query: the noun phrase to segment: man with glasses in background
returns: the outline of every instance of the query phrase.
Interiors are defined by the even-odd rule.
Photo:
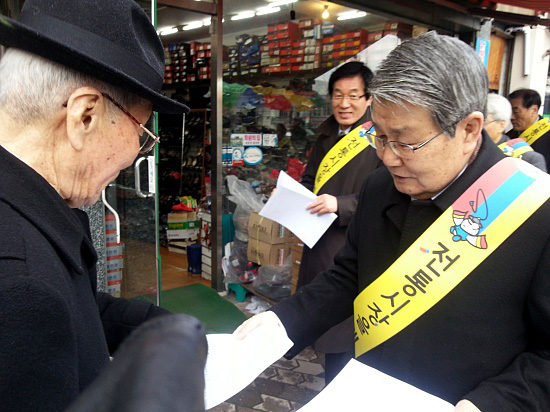
[[[366,112],[371,100],[367,91],[369,84],[372,79],[372,73],[362,62],[349,62],[336,69],[330,77],[328,87],[333,114],[319,126],[318,136],[301,182],[308,189],[319,196],[308,208],[311,212],[320,215],[331,212],[335,213],[339,216],[312,249],[304,245],[297,285],[298,289],[310,283],[314,277],[331,266],[335,255],[345,245],[345,234],[352,215],[357,207],[359,193],[364,179],[374,170],[382,164],[375,151],[362,139],[360,147],[351,141],[358,141],[359,131],[367,120]],[[329,383],[353,356],[352,318],[350,318],[318,339],[313,346],[315,350],[325,353],[325,384]]]
[[[370,86],[373,129],[367,135],[385,166],[371,173],[364,183],[357,208],[349,226],[345,245],[335,258],[335,264],[300,291],[267,312],[249,319],[234,334],[240,339],[259,326],[285,332],[294,344],[286,356],[291,358],[319,335],[354,312],[355,353],[358,360],[456,405],[454,411],[550,411],[550,276],[550,187],[548,175],[521,160],[506,157],[482,130],[486,108],[488,83],[486,70],[473,49],[458,39],[430,32],[402,43],[382,62]],[[360,399],[362,409],[369,410],[368,397]]]
[[[9,47],[0,61],[0,381],[0,409],[14,411],[63,411],[92,382],[109,363],[109,356],[134,329],[145,321],[169,312],[144,301],[127,301],[96,291],[96,253],[92,244],[86,213],[74,208],[94,204],[107,184],[116,178],[120,171],[133,163],[137,155],[150,152],[159,138],[144,126],[154,110],[171,113],[186,113],[188,108],[163,96],[164,52],[160,39],[145,12],[132,0],[26,0],[18,21],[0,16],[0,43]]]

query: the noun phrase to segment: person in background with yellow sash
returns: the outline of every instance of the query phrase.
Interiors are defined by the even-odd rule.
[[[489,92],[487,104],[487,114],[485,119],[484,128],[492,141],[506,154],[510,156],[519,158],[546,172],[547,171],[545,159],[543,155],[535,151],[521,138],[512,139],[503,132],[510,128],[511,122],[512,108],[510,103],[505,97]]]
[[[546,161],[547,170],[550,169],[550,119],[543,119],[539,114],[539,110],[541,106],[541,96],[537,91],[530,89],[518,89],[510,94],[508,98],[512,106],[512,112],[511,121],[513,126],[513,130],[507,134],[513,139],[519,137],[526,141],[536,152],[540,153],[545,157]]]
[[[330,267],[336,254],[344,245],[347,226],[357,206],[359,193],[363,182],[370,172],[382,165],[374,149],[368,145],[355,147],[346,140],[346,135],[367,121],[366,114],[370,99],[367,90],[373,74],[362,62],[349,62],[338,68],[330,77],[328,87],[333,114],[322,123],[318,130],[318,136],[301,182],[308,189],[320,196],[309,207],[313,213],[324,214],[332,211],[338,215],[337,219],[312,249],[305,245],[301,262],[297,285],[298,289],[310,283],[316,275]],[[325,383],[329,383],[353,356],[353,341],[352,318],[345,323],[336,326],[313,345],[316,351],[325,353]],[[319,171],[326,165],[330,166],[334,163],[338,166],[348,160],[344,167],[327,175],[328,179],[322,184],[316,180]],[[342,157],[342,150],[347,150],[346,155]]]
[[[486,69],[472,47],[458,39],[430,32],[399,44],[382,62],[370,86],[372,117],[377,136],[370,136],[385,166],[369,174],[361,190],[358,206],[348,228],[345,246],[336,254],[334,265],[292,296],[244,323],[234,333],[240,339],[258,327],[286,333],[294,345],[285,356],[291,358],[331,327],[354,313],[357,360],[456,405],[455,412],[550,411],[550,227],[549,176],[521,160],[506,157],[482,130],[487,101],[488,81]],[[362,410],[368,411],[369,397],[378,396],[366,386],[357,399]]]

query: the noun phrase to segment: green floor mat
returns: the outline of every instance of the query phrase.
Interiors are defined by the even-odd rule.
[[[222,297],[213,289],[202,284],[193,284],[186,286],[172,289],[162,292],[162,307],[176,313],[183,313],[193,315],[201,321],[207,333],[232,333],[247,317],[233,304]]]

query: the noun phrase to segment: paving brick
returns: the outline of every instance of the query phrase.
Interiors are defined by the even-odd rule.
[[[293,385],[297,385],[302,382],[304,381],[304,376],[302,374],[291,371],[280,369],[278,371],[278,375],[277,375],[270,379],[272,380],[289,384]]]
[[[289,360],[282,358],[281,359],[274,363],[272,366],[279,368],[290,370],[291,370],[299,366],[298,361],[294,359],[290,360]]]
[[[259,378],[269,379],[270,378],[276,375],[277,375],[277,369],[272,366],[269,366],[261,375],[260,373]]]
[[[298,361],[299,365],[297,368],[293,369],[294,372],[297,372],[305,374],[314,375],[320,375],[324,373],[324,369],[321,364],[305,361]]]
[[[325,382],[324,378],[319,377],[311,375],[304,375],[304,381],[297,386],[317,391],[321,391],[325,386]]]
[[[293,408],[288,400],[280,398],[273,397],[268,395],[262,395],[263,401],[262,403],[255,406],[254,409],[257,410],[272,412],[289,412],[293,410]]]

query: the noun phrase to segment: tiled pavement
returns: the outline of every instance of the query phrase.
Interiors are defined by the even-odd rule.
[[[216,407],[209,410],[209,412],[255,412],[259,411],[278,412],[290,412],[299,410],[302,406],[308,402],[324,388],[324,357],[309,347],[291,360],[281,359],[269,367],[250,385],[234,396]],[[244,308],[248,302],[239,303],[235,301],[234,295],[226,297],[235,304],[248,315],[250,315]]]

